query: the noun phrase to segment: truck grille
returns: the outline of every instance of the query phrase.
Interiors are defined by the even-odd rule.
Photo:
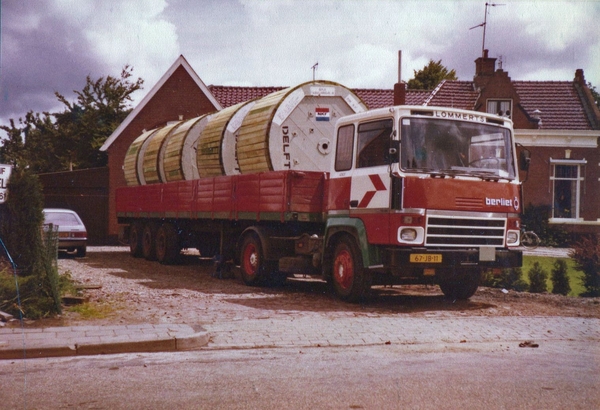
[[[496,246],[500,247],[504,246],[506,222],[505,218],[487,218],[465,217],[435,216],[431,215],[427,217],[426,237],[425,245],[450,246]]]

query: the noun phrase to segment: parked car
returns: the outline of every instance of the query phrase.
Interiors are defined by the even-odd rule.
[[[58,237],[59,235],[58,249],[70,252],[76,251],[76,256],[82,257],[86,256],[87,237],[87,231],[80,217],[74,211],[66,209],[59,209],[47,208],[43,210],[44,216],[44,225],[50,224],[58,226]]]

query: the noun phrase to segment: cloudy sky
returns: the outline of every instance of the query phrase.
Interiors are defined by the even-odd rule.
[[[483,31],[481,27],[469,29],[484,22],[486,1],[335,0],[0,0],[1,20],[0,124],[21,117],[29,110],[37,112],[60,109],[54,91],[73,99],[72,90],[82,90],[87,74],[94,79],[108,75],[118,76],[126,63],[134,67],[133,76],[145,79],[144,89],[134,96],[138,102],[153,86],[180,54],[184,55],[205,84],[252,86],[292,86],[312,79],[312,66],[318,62],[317,78],[339,82],[351,88],[392,88],[398,77],[398,49],[403,51],[402,78],[405,82],[432,59],[456,70],[459,80],[471,80],[474,73],[474,60],[481,55]],[[490,57],[501,57],[504,70],[515,80],[572,80],[576,69],[583,68],[587,80],[600,89],[600,1],[530,1],[499,0],[497,5],[488,9],[485,47],[490,50]]]

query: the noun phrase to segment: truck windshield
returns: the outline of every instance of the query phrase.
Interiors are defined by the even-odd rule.
[[[508,129],[482,123],[429,118],[401,118],[401,169],[410,172],[415,172],[456,175],[464,175],[485,178],[492,178],[515,179],[515,174],[510,133]]]

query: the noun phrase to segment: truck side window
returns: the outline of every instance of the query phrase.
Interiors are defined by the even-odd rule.
[[[338,133],[336,153],[335,166],[335,171],[345,171],[351,169],[352,165],[354,138],[354,124],[343,126],[338,129]]]
[[[358,128],[357,168],[380,166],[388,164],[389,160],[389,156],[390,140],[393,129],[393,123],[392,119],[387,119],[360,124]]]

